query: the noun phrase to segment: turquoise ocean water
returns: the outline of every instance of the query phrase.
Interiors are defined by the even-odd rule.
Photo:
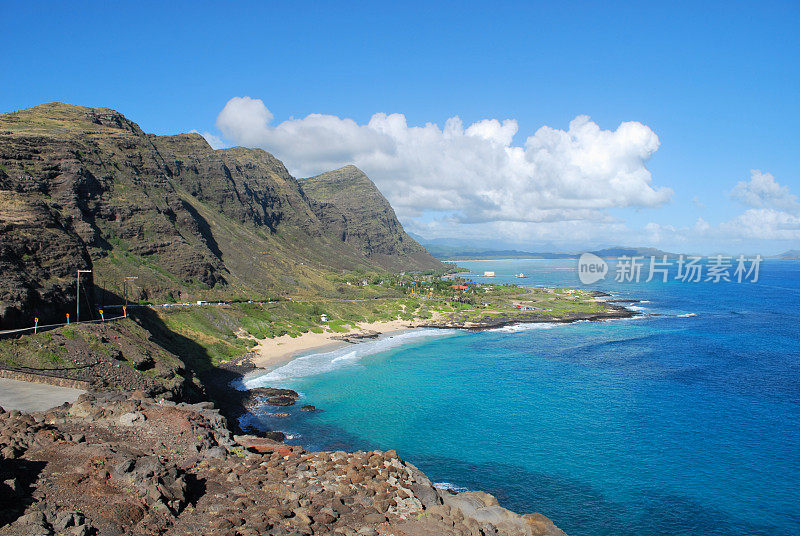
[[[435,480],[458,488],[481,489],[496,495],[502,505],[520,512],[542,511],[571,536],[730,535],[800,535],[800,261],[765,261],[757,283],[620,283],[606,281],[590,286],[622,298],[639,299],[642,312],[668,315],[595,323],[519,325],[482,332],[422,330],[325,353],[307,355],[261,377],[250,379],[248,385],[286,386],[300,391],[303,403],[315,404],[324,411],[307,413],[292,409],[290,418],[278,419],[269,415],[275,408],[263,408],[248,419],[250,424],[287,431],[293,443],[312,449],[395,449]],[[499,276],[490,281],[540,285],[579,286],[574,260],[459,262],[478,274],[493,269]],[[509,276],[519,272],[529,275],[524,281]]]

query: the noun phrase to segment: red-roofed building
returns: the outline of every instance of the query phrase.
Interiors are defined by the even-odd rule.
[[[456,290],[468,290],[469,288],[468,286],[456,284],[454,284],[450,286]]]

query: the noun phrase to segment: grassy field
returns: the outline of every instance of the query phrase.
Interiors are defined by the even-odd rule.
[[[599,313],[606,307],[583,291],[567,289],[529,289],[511,286],[490,285],[466,295],[410,293],[402,297],[376,297],[381,293],[376,288],[364,288],[364,294],[375,297],[348,300],[325,298],[303,301],[280,301],[269,303],[235,303],[228,305],[216,305],[166,308],[157,313],[168,329],[196,342],[204,348],[215,364],[240,356],[257,344],[256,340],[287,335],[295,337],[307,332],[346,332],[364,322],[403,320],[409,321],[435,319],[444,323],[479,322],[494,318],[525,314],[528,319],[532,314],[546,318],[576,313]],[[455,299],[469,299],[473,303],[461,303]],[[328,318],[328,322],[322,322],[322,314]]]
[[[272,301],[143,308],[131,309],[138,322],[124,321],[119,324],[133,344],[148,339],[183,359],[198,371],[241,356],[256,346],[257,341],[286,335],[296,337],[308,332],[346,333],[361,323],[398,320],[412,321],[427,320],[437,325],[474,325],[493,320],[505,321],[543,319],[581,313],[600,313],[608,307],[585,291],[570,289],[525,288],[512,285],[473,285],[465,291],[452,289],[454,281],[433,276],[420,276],[386,279],[386,275],[351,272],[346,274],[328,275],[331,286],[343,289],[335,294],[348,297],[320,296],[310,297],[302,296]],[[97,328],[70,326],[57,330],[0,342],[0,362],[10,366],[58,368],[75,361],[67,353],[106,354],[113,349],[98,335]],[[110,323],[107,330],[118,323]],[[157,360],[169,358],[166,354]]]

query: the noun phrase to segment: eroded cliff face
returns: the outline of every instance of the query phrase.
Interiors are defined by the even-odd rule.
[[[351,165],[302,180],[301,186],[313,203],[314,211],[321,220],[345,242],[352,245],[373,261],[390,267],[403,268],[400,259],[413,259],[414,263],[424,266],[433,265],[436,261],[425,249],[405,232],[392,207],[371,180],[357,167]]]
[[[312,291],[324,288],[329,270],[360,268],[424,269],[441,266],[436,260],[414,249],[374,247],[374,239],[354,241],[351,236],[383,236],[402,243],[407,237],[393,215],[384,217],[386,207],[369,220],[375,230],[354,229],[349,219],[344,234],[329,213],[313,204],[282,163],[261,149],[234,148],[214,151],[200,135],[151,136],[116,111],[52,103],[0,116],[0,329],[30,324],[35,314],[45,321],[62,321],[66,304],[75,302],[74,277],[77,269],[92,269],[94,281],[115,294],[128,293],[128,298],[158,300],[253,298],[306,289]],[[137,277],[124,286],[125,277]]]
[[[26,310],[34,311],[43,317],[54,318],[75,303],[76,284],[75,279],[77,269],[88,269],[91,265],[91,260],[84,243],[59,213],[51,210],[43,201],[33,196],[13,195],[6,191],[0,191],[0,266],[0,317],[3,321],[2,325],[23,325],[31,320],[24,317]]]

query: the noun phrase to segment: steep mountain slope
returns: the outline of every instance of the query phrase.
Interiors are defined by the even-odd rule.
[[[214,151],[200,135],[150,136],[117,111],[52,103],[0,116],[0,329],[29,324],[35,315],[43,321],[63,321],[65,312],[74,310],[76,269],[91,269],[94,273],[86,277],[116,295],[127,293],[131,299],[167,300],[257,298],[283,293],[324,291],[332,285],[326,277],[332,270],[381,267],[407,269],[437,267],[439,262],[414,255],[404,259],[401,251],[373,258],[331,228],[281,162],[262,150],[237,148]],[[393,226],[380,233],[398,233]],[[93,296],[82,296],[88,305]],[[105,292],[94,298],[103,301]],[[375,226],[385,221],[376,217]]]
[[[404,231],[391,206],[372,181],[357,167],[350,165],[339,169],[301,180],[301,186],[313,203],[314,211],[327,228],[336,232],[343,241],[358,248],[372,261],[391,268],[402,268],[410,264],[416,268],[429,268],[438,262],[417,242]]]

